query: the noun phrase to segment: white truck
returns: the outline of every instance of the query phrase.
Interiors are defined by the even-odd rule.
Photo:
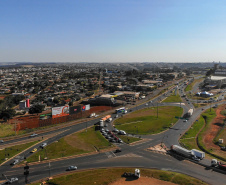
[[[203,159],[205,156],[205,152],[200,151],[196,149],[192,149],[191,151],[195,157],[200,158],[198,159]]]

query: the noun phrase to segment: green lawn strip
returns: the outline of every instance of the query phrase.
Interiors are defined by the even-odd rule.
[[[122,135],[117,136],[121,139],[122,139],[122,141],[128,144],[141,140],[140,138],[127,136],[123,135]]]
[[[190,149],[199,149],[197,145],[196,138],[196,136],[203,126],[204,126],[205,122],[204,118],[202,116],[197,120],[199,121],[194,122],[190,129],[181,137],[180,142],[185,148]]]
[[[181,97],[177,94],[178,95],[172,95],[166,98],[163,102],[163,103],[166,102],[166,103],[169,102],[182,102],[182,101]]]
[[[18,145],[17,145],[10,147],[3,149],[5,150],[0,150],[0,163],[4,162],[5,160],[5,158],[10,158],[25,150],[31,146],[39,142],[40,141],[34,141],[29,143]]]
[[[162,107],[158,107],[158,119],[157,116],[157,108],[155,107],[147,108],[133,112],[133,113],[126,115],[125,115],[121,118],[117,119],[114,124],[117,129],[121,130],[125,130],[127,133],[132,134],[137,134],[141,135],[152,134],[158,133],[165,130],[171,126],[172,126],[171,123],[176,123],[178,120],[174,117],[177,116],[181,116],[183,112],[183,109],[179,107],[169,106],[160,106]]]
[[[85,185],[92,184],[105,185],[109,184],[121,179],[125,179],[126,178],[121,175],[125,172],[130,172],[134,173],[135,168],[114,168],[110,169],[96,169],[85,171],[79,171],[72,174],[57,177],[53,179],[48,182],[48,185],[72,185],[70,184]],[[157,170],[153,169],[140,169],[141,171],[141,177],[148,177],[170,182],[181,185],[207,185],[206,183],[202,181],[186,175],[174,172]],[[35,183],[32,185],[37,185],[40,183]]]
[[[99,131],[95,131],[93,127],[87,129],[87,133],[85,129],[81,132],[78,132],[71,135],[72,136],[66,136],[73,141],[73,137],[76,136],[77,140],[83,143],[79,146],[75,146],[77,147],[68,144],[64,137],[57,141],[59,142],[55,142],[49,145],[44,149],[39,151],[27,159],[28,162],[34,162],[39,160],[39,154],[40,156],[40,160],[43,161],[47,154],[48,159],[52,159],[81,154],[85,153],[89,153],[98,150],[106,149],[112,146],[111,145],[104,137],[103,137]],[[73,142],[77,142],[76,140]]]
[[[194,85],[199,82],[203,80],[203,78],[199,79],[197,79],[193,81],[193,82],[188,85],[187,86],[185,89],[186,92],[191,91]]]

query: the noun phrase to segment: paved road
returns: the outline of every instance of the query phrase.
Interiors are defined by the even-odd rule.
[[[176,124],[166,131],[157,135],[145,136],[141,136],[146,139],[142,142],[132,146],[125,144],[117,144],[122,150],[122,152],[116,154],[111,151],[103,153],[98,153],[93,155],[57,161],[49,163],[43,163],[30,166],[30,172],[29,179],[31,182],[37,180],[53,175],[64,173],[66,168],[71,165],[76,165],[80,169],[85,169],[105,167],[126,167],[124,166],[133,167],[156,168],[184,173],[193,176],[211,184],[225,184],[226,180],[226,175],[206,169],[202,166],[196,164],[189,161],[175,158],[169,155],[165,155],[146,151],[145,149],[151,146],[164,142],[167,147],[169,147],[173,144],[179,144],[178,139],[191,125],[201,113],[203,111],[201,108],[196,110],[187,123],[182,120],[178,120],[177,124]],[[61,133],[44,141],[49,144],[65,136],[83,129],[99,121],[99,118],[65,128],[59,129]],[[16,175],[19,179],[19,184],[24,184],[23,167],[17,167],[11,168],[9,164],[13,161],[11,160],[0,167],[0,172],[5,174],[10,177],[15,177]],[[133,108],[129,109],[129,112],[143,108],[151,105],[154,106],[162,106],[166,105],[181,106],[184,110],[184,112],[188,111],[192,105],[188,104],[184,99],[185,104],[175,103],[156,103],[161,99],[163,99],[166,95],[162,95],[152,101],[152,103],[139,105]],[[22,157],[29,156],[29,151],[26,151],[19,155]],[[205,109],[210,108],[207,105]],[[203,163],[207,163],[210,161],[205,161]]]

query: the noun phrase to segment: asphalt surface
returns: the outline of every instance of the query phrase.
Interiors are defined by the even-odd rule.
[[[45,178],[54,175],[65,173],[66,168],[71,165],[77,166],[79,170],[85,169],[115,167],[128,167],[151,168],[157,168],[157,169],[173,171],[183,173],[198,178],[210,184],[224,185],[226,181],[226,175],[218,172],[216,172],[209,168],[204,166],[210,166],[210,160],[203,160],[199,162],[203,165],[200,165],[188,160],[174,156],[145,151],[149,147],[154,146],[163,142],[168,148],[173,144],[179,145],[178,139],[192,124],[203,111],[209,108],[208,106],[197,109],[196,110],[186,123],[180,118],[177,123],[164,132],[155,135],[141,136],[144,140],[134,145],[120,144],[115,145],[121,148],[122,152],[118,153],[111,151],[75,158],[72,158],[56,161],[49,163],[38,163],[34,165],[30,165],[29,181],[31,182]],[[149,97],[145,98],[147,102],[129,109],[128,112],[130,112],[144,108],[148,106],[164,106],[168,105],[175,106],[179,106],[183,108],[185,113],[194,106],[183,98],[182,103],[158,103],[171,93],[164,93],[150,102]],[[86,128],[93,125],[98,122],[100,118],[92,120],[56,130],[60,133],[42,142],[50,144],[68,135]],[[10,166],[14,159],[13,159],[0,166],[0,172],[8,177],[18,177],[20,181],[14,184],[25,184],[25,179],[23,174],[24,170],[23,167]],[[19,155],[18,159],[22,160],[32,154],[28,153],[34,148],[41,149],[39,144],[24,152]],[[185,87],[182,82],[178,87],[180,95],[184,95],[183,88]],[[57,132],[55,130],[41,134],[44,138],[48,134]],[[28,137],[18,139],[16,140],[26,140]],[[218,102],[219,105],[225,102]],[[112,128],[110,124],[108,128]],[[114,118],[115,114],[111,116]],[[9,143],[15,141],[8,141]]]

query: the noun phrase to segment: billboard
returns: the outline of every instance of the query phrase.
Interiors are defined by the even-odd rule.
[[[86,105],[85,106],[85,110],[90,110],[90,104]]]
[[[88,105],[83,105],[82,107],[82,111],[90,110],[90,104],[86,104]]]
[[[81,106],[80,105],[78,106],[74,106],[69,108],[69,113],[70,115],[79,113],[80,111],[81,113]]]
[[[52,118],[55,118],[64,116],[68,116],[69,114],[69,107],[67,104],[66,106],[56,107],[52,108]]]

